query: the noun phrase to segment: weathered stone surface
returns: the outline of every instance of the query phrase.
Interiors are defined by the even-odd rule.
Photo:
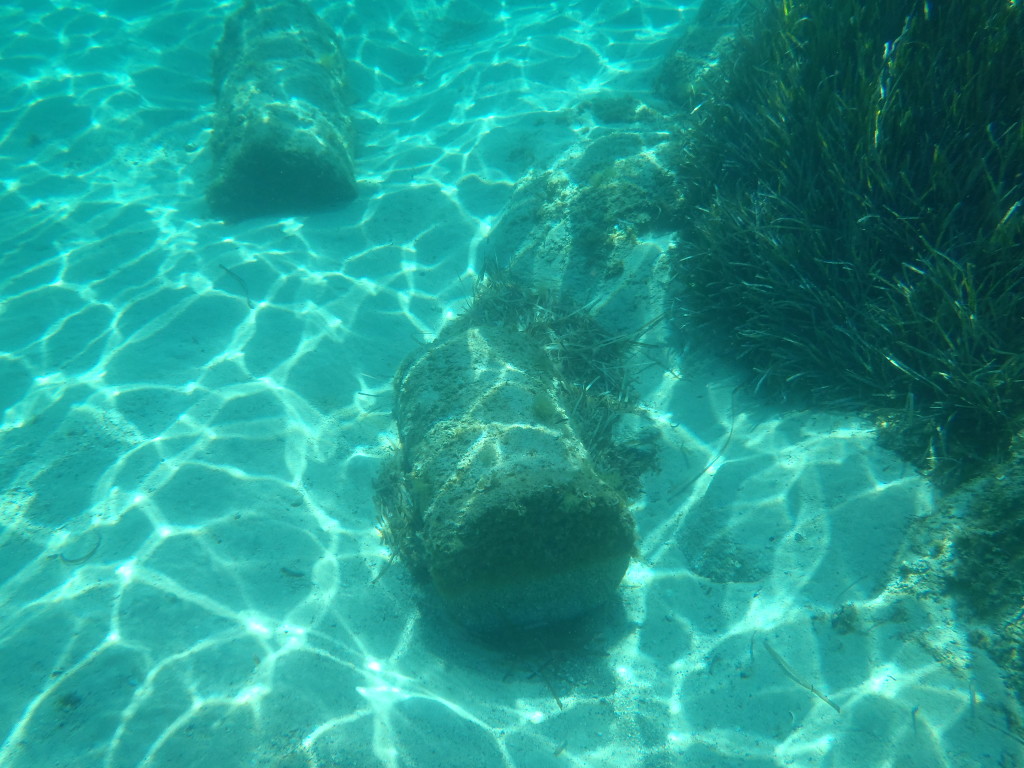
[[[471,327],[438,341],[407,362],[396,378],[396,413],[402,445],[400,481],[409,507],[391,516],[392,536],[412,570],[428,575],[448,609],[461,624],[481,633],[551,623],[576,617],[611,598],[626,569],[634,544],[633,522],[624,496],[599,477],[584,445],[575,433],[558,394],[557,380],[544,351],[526,336],[498,327]]]
[[[347,110],[344,61],[336,34],[301,0],[248,0],[226,21],[224,34],[214,55],[214,82],[218,92],[211,145],[214,161],[213,177],[206,196],[213,214],[221,218],[235,220],[264,215],[286,216],[309,213],[339,205],[355,197],[356,185],[352,154],[352,119]]]

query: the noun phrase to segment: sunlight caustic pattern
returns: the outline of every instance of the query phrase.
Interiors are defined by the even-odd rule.
[[[229,227],[206,219],[202,202],[212,101],[208,56],[234,3],[173,2],[151,15],[138,2],[37,2],[0,12],[0,80],[9,96],[0,142],[0,214],[5,240],[0,267],[0,766],[155,768],[204,764],[243,768],[483,768],[731,766],[988,766],[1020,759],[1020,746],[1005,733],[1010,707],[993,671],[970,657],[946,603],[915,596],[911,579],[889,580],[907,524],[932,505],[925,483],[876,448],[861,425],[809,414],[764,415],[733,394],[737,381],[694,364],[646,370],[638,386],[663,435],[662,469],[637,507],[638,554],[600,632],[584,648],[502,651],[481,647],[456,631],[389,558],[374,527],[373,478],[394,442],[390,381],[401,360],[466,305],[480,263],[477,252],[522,173],[546,169],[585,140],[598,122],[587,101],[609,89],[643,95],[677,25],[692,21],[696,9],[674,3],[316,2],[313,7],[341,33],[356,97],[360,199],[343,210],[303,220],[251,221]]]

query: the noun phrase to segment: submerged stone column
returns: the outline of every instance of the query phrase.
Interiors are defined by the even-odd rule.
[[[402,450],[379,483],[386,537],[413,572],[430,580],[456,621],[479,633],[543,625],[576,617],[611,598],[626,569],[634,546],[634,525],[624,495],[600,477],[560,395],[557,376],[544,349],[527,335],[507,328],[462,324],[407,361],[395,378],[396,414]]]
[[[224,34],[214,54],[214,83],[218,93],[211,145],[213,157],[213,177],[206,196],[213,214],[228,221],[266,215],[288,216],[314,212],[347,202],[357,194],[352,155],[352,120],[347,110],[344,62],[335,32],[301,0],[246,0],[240,9],[227,18]]]
[[[631,503],[642,493],[642,476],[656,467],[660,430],[640,403],[633,384],[643,370],[659,364],[652,351],[660,346],[665,300],[665,250],[670,239],[656,232],[675,216],[676,190],[660,156],[668,134],[660,117],[647,107],[616,103],[600,110],[637,115],[635,126],[604,131],[552,170],[523,177],[481,251],[483,275],[464,314],[443,327],[436,341],[412,355],[395,376],[395,411],[401,448],[377,481],[384,541],[416,574],[431,582],[455,619],[472,630],[491,635],[569,620],[610,600],[625,572],[635,543]]]

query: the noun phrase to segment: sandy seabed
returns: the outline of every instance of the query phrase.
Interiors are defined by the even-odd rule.
[[[337,213],[226,225],[207,219],[203,201],[213,100],[209,58],[231,6],[178,1],[142,15],[136,2],[116,1],[0,10],[3,110],[0,283],[0,765],[9,768],[248,767],[579,768],[984,767],[1022,765],[1023,745],[1006,730],[1017,712],[990,661],[970,649],[946,597],[916,591],[906,532],[936,505],[929,484],[875,445],[869,425],[831,415],[769,412],[737,396],[733,373],[686,358],[644,372],[638,387],[663,436],[661,468],[635,507],[639,552],[614,603],[583,648],[497,651],[465,637],[389,558],[376,529],[372,479],[394,445],[390,381],[401,360],[464,307],[476,277],[479,249],[520,176],[580,149],[596,125],[586,98],[613,91],[648,98],[654,70],[695,9],[662,2],[523,3],[313,3],[342,36],[357,102],[359,199]]]

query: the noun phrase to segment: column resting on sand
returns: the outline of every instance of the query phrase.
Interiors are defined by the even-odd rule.
[[[558,381],[544,350],[525,334],[490,326],[456,327],[406,362],[396,377],[396,416],[403,449],[382,488],[388,496],[386,518],[392,540],[410,569],[432,582],[449,612],[463,625],[485,635],[505,628],[544,625],[577,616],[609,600],[624,574],[634,546],[634,527],[625,496],[602,478],[574,427]]]
[[[434,342],[415,352],[396,373],[394,409],[401,446],[377,480],[382,533],[390,549],[438,595],[450,614],[471,632],[492,636],[575,620],[613,598],[635,548],[631,501],[640,495],[642,475],[655,467],[660,433],[631,389],[637,372],[651,365],[649,340],[661,330],[665,241],[654,234],[675,204],[675,188],[656,153],[666,139],[656,115],[649,126],[607,132],[554,169],[522,178],[487,242],[481,248],[485,274],[466,313],[443,328]]]
[[[229,221],[258,216],[287,216],[315,212],[345,203],[357,195],[352,155],[352,120],[347,108],[344,61],[336,34],[301,0],[248,0],[226,20],[224,33],[214,53],[213,75],[217,96],[211,144],[213,173],[206,197],[213,215]]]

